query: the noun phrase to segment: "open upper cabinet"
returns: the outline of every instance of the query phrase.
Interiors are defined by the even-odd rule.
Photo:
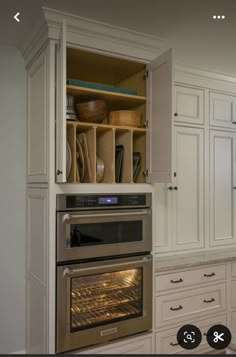
[[[49,36],[55,45],[56,95],[56,108],[55,117],[56,123],[55,180],[58,184],[67,182],[74,183],[140,183],[171,182],[171,176],[172,97],[172,52],[170,48],[154,60],[154,40],[140,34],[141,38],[139,47],[139,36],[131,34],[128,30],[114,29],[106,25],[89,24],[86,21],[78,26],[87,27],[85,33],[81,35],[80,30],[75,36],[77,23],[75,18],[71,19],[70,30],[67,20],[61,13],[50,12],[47,16],[53,18],[49,22]],[[67,119],[68,101],[67,96],[72,96],[75,104],[92,100],[101,99],[105,101],[107,106],[107,118],[101,123],[89,123],[85,121]],[[125,110],[137,111],[141,113],[141,124],[137,127],[110,125],[107,119],[110,111]],[[87,143],[83,149],[84,172],[81,171],[81,158],[78,141],[83,140]],[[118,170],[119,148],[122,153],[122,169]],[[124,31],[116,39],[116,31]],[[56,21],[58,33],[54,30]],[[103,169],[102,177],[98,167]],[[89,31],[95,35],[87,34],[90,25]],[[133,41],[133,35],[137,41]]]

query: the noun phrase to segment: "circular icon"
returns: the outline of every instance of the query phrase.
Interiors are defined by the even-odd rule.
[[[192,325],[184,325],[178,330],[177,335],[177,340],[180,346],[185,349],[193,349],[199,346],[200,342],[201,344],[202,336],[201,332],[196,326]]]
[[[230,344],[232,336],[230,331],[226,326],[222,325],[213,325],[208,331],[206,336],[208,344],[213,348],[216,349],[223,349],[227,347]]]

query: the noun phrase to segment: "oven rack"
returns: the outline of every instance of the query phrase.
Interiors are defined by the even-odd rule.
[[[72,328],[75,329],[79,328],[83,328],[87,326],[90,327],[90,325],[95,325],[103,323],[110,322],[111,320],[125,318],[130,318],[135,315],[140,314],[140,309],[136,308],[129,304],[124,305],[126,306],[119,306],[108,309],[110,310],[105,309],[98,311],[93,311],[86,313],[76,315],[72,315]]]

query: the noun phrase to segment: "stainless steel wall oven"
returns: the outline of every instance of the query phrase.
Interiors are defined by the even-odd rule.
[[[152,235],[151,194],[113,194],[111,195],[58,195],[57,200],[57,332],[56,340],[57,352],[65,352],[100,343],[152,329],[152,258],[151,253]]]

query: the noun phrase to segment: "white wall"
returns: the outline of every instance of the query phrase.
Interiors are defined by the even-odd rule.
[[[24,328],[25,326],[25,179],[26,171],[25,167],[26,135],[26,86],[25,73],[23,59],[16,48],[10,47],[0,46],[0,354],[24,350],[25,334]]]

